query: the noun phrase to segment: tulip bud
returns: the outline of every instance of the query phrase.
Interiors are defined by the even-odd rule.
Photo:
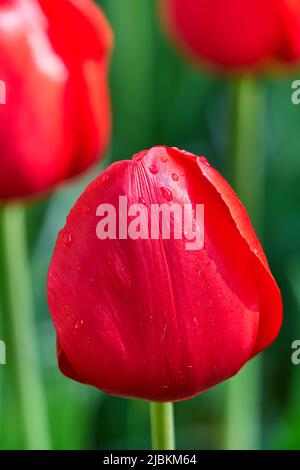
[[[206,159],[175,148],[156,147],[134,156],[133,160],[114,163],[88,186],[75,205],[58,237],[48,276],[48,302],[57,333],[59,366],[65,375],[114,395],[143,398],[155,401],[173,401],[185,399],[205,390],[234,375],[251,358],[270,344],[280,330],[282,311],[280,292],[268,266],[267,261],[244,208],[234,192],[220,174],[209,165]],[[198,242],[187,248],[193,237]]]
[[[158,0],[163,21],[170,36],[180,49],[192,57],[194,61],[227,71],[239,69],[266,68],[278,62],[289,64],[299,62],[300,56],[300,0],[225,0]]]
[[[0,104],[0,157],[1,161],[0,184],[0,199],[18,198],[34,195],[50,189],[56,184],[81,172],[94,163],[107,147],[110,131],[110,104],[107,80],[107,72],[110,53],[112,46],[112,32],[101,10],[90,0],[81,1],[29,0],[7,0],[0,3],[0,80],[5,86],[5,104]]]

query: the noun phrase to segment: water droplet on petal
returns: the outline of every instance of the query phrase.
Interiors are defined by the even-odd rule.
[[[82,329],[82,328],[84,325],[84,320],[80,320],[76,321],[76,322],[74,326],[74,329],[78,331],[78,330]]]
[[[165,187],[161,187],[160,189],[163,196],[168,202],[172,201],[173,197],[173,195],[171,191],[167,188]]]
[[[175,173],[172,174],[172,178],[174,181],[178,181],[179,179],[178,175]]]
[[[64,234],[62,238],[62,239],[64,246],[69,247],[71,245],[72,241],[72,235],[70,234]]]
[[[80,265],[78,265],[77,268],[77,272],[79,273],[83,273],[85,270],[84,266]]]
[[[159,170],[156,164],[154,163],[149,167],[149,171],[153,174],[156,175],[159,171]]]
[[[182,176],[183,178],[184,174],[184,171],[181,170],[180,172],[180,176]]]
[[[164,154],[161,158],[161,161],[165,163],[166,162],[168,161],[168,157],[165,155]]]

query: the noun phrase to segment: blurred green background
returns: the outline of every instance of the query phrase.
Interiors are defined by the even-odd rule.
[[[206,157],[224,176],[228,175],[228,160],[230,136],[229,109],[229,79],[218,78],[193,69],[176,54],[163,35],[156,17],[154,2],[147,0],[102,0],[98,3],[103,6],[115,34],[115,46],[110,77],[112,94],[114,126],[112,144],[103,166],[116,160],[130,158],[132,154],[156,144],[163,144],[180,147]],[[264,95],[265,110],[263,116],[264,186],[262,240],[273,272],[282,290],[285,314],[284,324],[278,340],[262,355],[263,379],[261,385],[261,410],[262,432],[258,440],[261,449],[300,449],[300,366],[294,366],[291,361],[291,342],[300,337],[300,107],[291,103],[291,84],[294,79],[300,78],[296,71],[292,76],[260,79]],[[27,209],[31,263],[34,281],[36,312],[40,351],[40,361],[46,388],[53,449],[129,449],[150,448],[150,426],[148,403],[141,401],[126,400],[108,396],[98,391],[71,381],[60,374],[57,367],[55,348],[55,334],[46,301],[46,275],[58,231],[63,225],[68,212],[83,189],[102,168],[98,167],[81,179],[59,190],[51,198],[40,201]],[[174,405],[178,449],[221,449],[224,445],[224,406],[226,385],[223,384],[197,397]],[[22,443],[14,397],[6,381],[10,367],[10,352],[7,344],[7,366],[0,366],[0,449],[21,449]],[[241,396],[244,406],[251,397]],[[0,338],[5,340],[5,333],[1,329]],[[256,181],[249,178],[249,185],[255,185]]]

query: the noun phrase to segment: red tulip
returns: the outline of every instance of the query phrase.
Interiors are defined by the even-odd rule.
[[[234,192],[220,174],[209,165],[205,159],[174,148],[156,147],[134,156],[133,160],[114,163],[88,186],[75,205],[58,237],[48,276],[48,302],[57,333],[59,366],[64,374],[78,381],[92,385],[111,394],[160,401],[173,401],[187,398],[205,390],[234,375],[251,358],[269,345],[277,335],[281,325],[282,309],[280,292],[268,266],[267,261],[244,208]],[[189,209],[184,217],[192,215],[195,229],[195,225],[197,205],[204,204],[204,245],[187,246],[187,233],[183,231],[175,236],[175,215],[169,219],[170,224],[160,225],[160,235],[157,240],[150,237],[152,219],[139,219],[139,225],[132,209],[136,203],[143,216],[150,213],[154,204],[169,208],[173,206]],[[128,200],[119,216],[120,202],[125,196]],[[170,227],[170,237],[163,237],[163,229],[167,232]],[[133,239],[139,230],[140,237]],[[107,220],[108,214],[116,216]]]
[[[42,0],[2,0],[0,7],[0,79],[6,90],[6,104],[0,104],[0,159],[1,164],[0,181],[0,199],[30,196],[48,190],[58,183],[81,172],[97,160],[98,156],[103,153],[108,143],[110,131],[110,108],[107,79],[108,62],[112,45],[112,32],[101,10],[90,0],[79,1],[75,0],[64,1]]]
[[[197,61],[222,69],[238,69],[269,66],[276,62],[292,63],[300,61],[300,0],[184,0],[158,0],[161,9],[164,22],[171,37],[181,49],[189,54]]]

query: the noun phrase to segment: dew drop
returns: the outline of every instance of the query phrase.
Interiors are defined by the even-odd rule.
[[[168,202],[172,201],[173,197],[173,195],[171,191],[167,188],[165,187],[161,187],[160,189],[163,196]]]
[[[165,155],[164,154],[161,158],[161,160],[164,164],[165,163],[168,161],[168,157]]]
[[[181,170],[180,172],[180,176],[182,176],[183,178],[184,174],[184,171]]]
[[[183,239],[186,240],[188,240],[188,235],[189,235],[188,231],[184,230],[186,231],[183,231],[182,236],[183,234]]]
[[[159,170],[156,164],[152,164],[149,168],[149,170],[152,174],[156,175],[159,171]]]
[[[81,329],[82,329],[82,328],[84,325],[84,320],[79,320],[75,323],[74,328],[77,331]]]
[[[69,247],[71,245],[72,241],[72,235],[70,234],[64,234],[62,239],[64,246]]]
[[[179,179],[179,178],[177,174],[175,173],[172,174],[172,178],[176,183]]]
[[[85,270],[84,266],[80,265],[78,265],[77,268],[77,272],[79,273],[83,273]]]

